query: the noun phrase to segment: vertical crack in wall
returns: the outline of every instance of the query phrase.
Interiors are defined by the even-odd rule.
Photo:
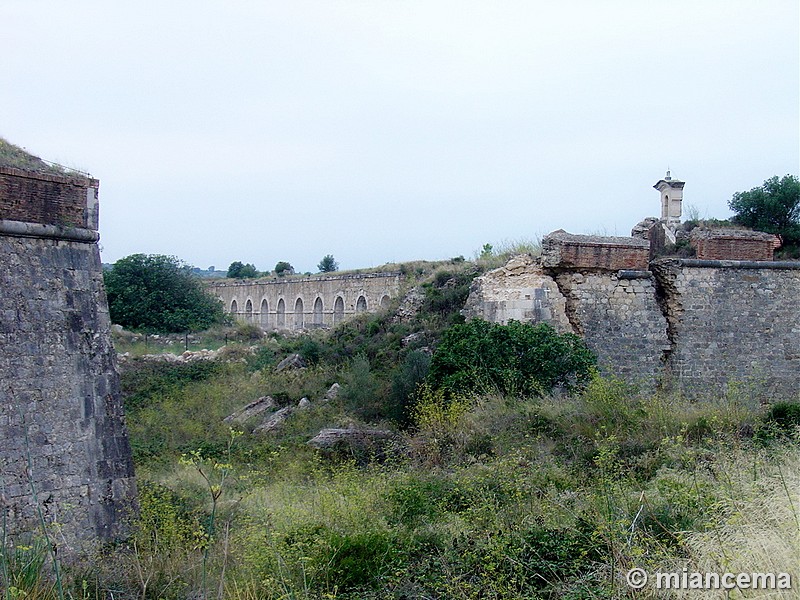
[[[572,273],[544,267],[543,271],[553,279],[560,293],[565,299],[565,310],[566,316],[572,329],[575,334],[583,337],[585,333],[583,325],[578,315],[578,308],[579,302],[574,293],[574,278]]]
[[[669,347],[663,351],[661,359],[665,367],[665,374],[668,378],[671,369],[670,360],[676,348],[678,339],[678,328],[684,308],[680,300],[681,296],[676,285],[677,272],[677,260],[661,260],[650,263],[650,271],[654,274],[655,288],[655,296],[657,304],[666,320],[667,326],[666,334],[669,342]]]

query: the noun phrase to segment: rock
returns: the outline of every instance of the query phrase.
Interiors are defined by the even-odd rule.
[[[298,354],[292,354],[286,358],[281,361],[276,367],[275,371],[280,372],[286,369],[298,369],[305,368],[307,365],[306,361]]]
[[[327,401],[334,400],[338,396],[340,389],[340,385],[337,383],[333,383],[329,389],[325,394],[322,401]]]
[[[241,409],[233,413],[224,419],[223,422],[228,423],[243,423],[255,416],[265,411],[275,407],[275,403],[273,398],[269,396],[263,396],[245,406]]]
[[[333,449],[343,444],[352,447],[366,448],[381,445],[392,440],[396,437],[394,433],[388,430],[349,428],[344,429],[340,428],[327,428],[321,430],[316,436],[307,442],[310,446],[318,449],[325,450]]]
[[[297,406],[298,409],[302,410],[310,408],[312,404],[308,398],[304,396],[299,402]]]
[[[284,422],[293,411],[293,407],[288,406],[273,413],[264,420],[261,425],[260,425],[254,429],[253,433],[259,434],[274,431],[280,428]]]
[[[421,287],[413,287],[402,299],[396,313],[392,320],[394,322],[405,322],[411,320],[418,312],[425,300],[425,293]]]
[[[401,339],[401,346],[405,347],[414,342],[424,337],[424,332],[416,332],[410,334],[406,336]]]

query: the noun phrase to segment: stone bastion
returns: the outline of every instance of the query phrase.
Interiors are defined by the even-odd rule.
[[[124,531],[124,519],[135,500],[136,492],[131,454],[125,427],[98,248],[98,181],[78,175],[56,174],[0,167],[0,499],[11,538],[28,533],[43,535],[43,527],[62,557],[87,550],[97,541],[111,541]]]

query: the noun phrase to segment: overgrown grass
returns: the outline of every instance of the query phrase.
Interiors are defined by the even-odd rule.
[[[614,378],[594,377],[581,392],[525,396],[488,394],[447,398],[429,383],[430,356],[445,328],[456,321],[469,284],[482,267],[454,260],[425,273],[423,311],[408,320],[396,320],[390,312],[360,317],[325,335],[253,338],[243,329],[223,361],[184,364],[130,359],[122,376],[129,431],[137,465],[141,512],[131,523],[131,538],[82,565],[66,565],[62,572],[66,598],[89,598],[380,599],[557,599],[667,597],[650,588],[635,593],[624,583],[627,570],[792,571],[796,586],[800,527],[800,407],[792,399],[761,407],[758,392],[745,385],[733,386],[724,395],[691,402],[673,393],[645,393]],[[28,548],[4,544],[0,558],[5,598],[59,598],[41,552],[42,542],[33,538]],[[397,437],[381,452],[318,453],[306,442],[324,427],[392,429]],[[224,423],[224,417],[263,395],[295,410],[276,432],[255,433],[260,417],[241,423]],[[290,353],[302,354],[307,367],[277,371],[276,364]],[[336,399],[321,400],[334,381],[342,386]],[[303,397],[312,401],[308,409],[297,408]]]

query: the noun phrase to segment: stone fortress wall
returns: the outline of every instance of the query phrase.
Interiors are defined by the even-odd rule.
[[[97,213],[98,181],[80,176],[51,174],[0,167],[0,497],[11,535],[41,529],[37,513],[40,509],[61,555],[68,555],[97,540],[113,540],[121,531],[124,516],[136,497],[133,466],[124,422],[97,241]]]
[[[398,272],[386,273],[336,274],[303,277],[277,277],[269,280],[231,281],[208,284],[209,291],[220,299],[225,310],[239,321],[254,323],[266,330],[297,330],[332,327],[362,312],[375,312],[388,307],[391,300],[400,293],[402,275]]]
[[[513,319],[524,322],[548,322],[561,332],[568,331],[581,335],[597,356],[602,369],[650,389],[667,382],[691,397],[723,392],[729,385],[751,382],[766,396],[797,397],[800,387],[800,262],[680,259],[662,259],[641,263],[650,249],[637,238],[605,238],[569,235],[559,231],[543,240],[543,257],[517,256],[504,267],[477,278],[462,314],[469,318],[478,317],[503,324]]]

